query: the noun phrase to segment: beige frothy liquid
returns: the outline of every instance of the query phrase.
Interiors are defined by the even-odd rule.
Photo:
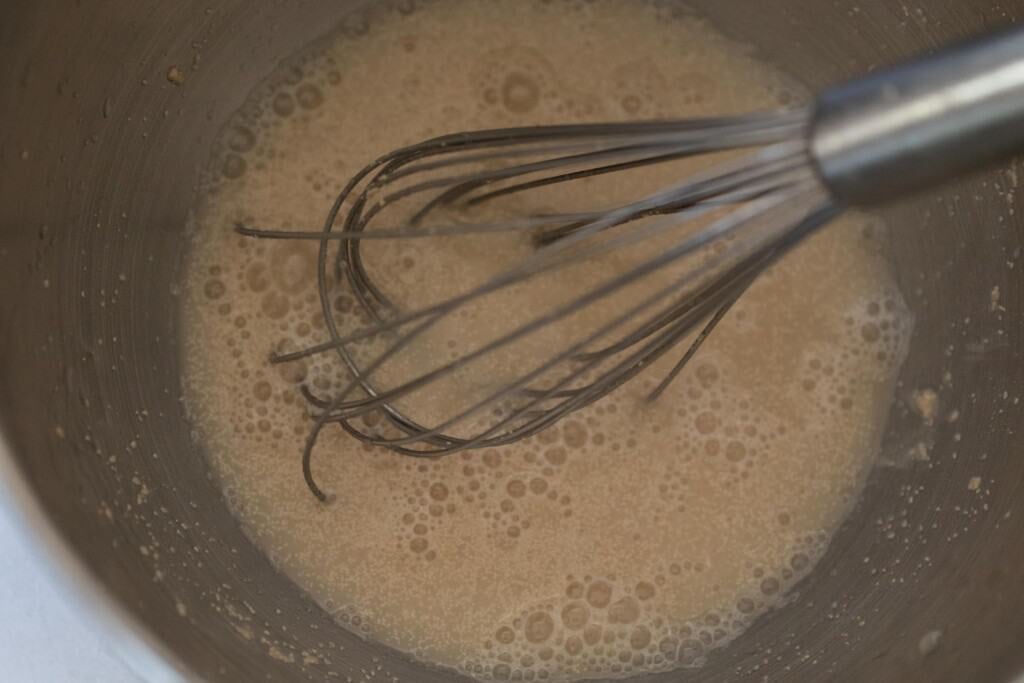
[[[246,529],[272,560],[342,622],[418,657],[488,678],[564,679],[654,671],[699,664],[708,650],[728,643],[812,569],[856,497],[872,458],[910,325],[877,243],[880,227],[858,217],[831,226],[755,284],[697,359],[654,406],[642,399],[661,375],[654,371],[525,443],[424,463],[360,445],[336,428],[323,432],[314,465],[319,483],[338,497],[329,507],[316,502],[303,483],[299,460],[311,421],[299,385],[329,390],[337,360],[329,356],[272,368],[266,358],[273,348],[305,346],[325,339],[314,280],[312,246],[249,241],[232,233],[235,221],[276,228],[316,229],[338,189],[363,164],[392,148],[455,130],[544,122],[714,115],[772,107],[793,97],[781,78],[701,23],[634,2],[449,1],[382,18],[363,37],[341,36],[258,92],[228,130],[198,216],[187,298],[187,397],[227,497]],[[447,245],[379,246],[399,298],[473,280],[474,263]],[[624,178],[625,190],[658,187],[657,170]],[[341,312],[352,310],[351,298],[338,297]]]

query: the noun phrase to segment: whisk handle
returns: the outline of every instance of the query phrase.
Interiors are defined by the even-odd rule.
[[[850,205],[869,205],[911,194],[1024,151],[1024,30],[1017,29],[939,52],[931,56],[825,91],[818,99],[809,142],[821,176],[838,200]]]

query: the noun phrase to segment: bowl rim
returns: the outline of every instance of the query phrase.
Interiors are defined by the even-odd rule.
[[[53,587],[79,620],[89,628],[102,634],[117,658],[147,683],[183,683],[195,679],[195,675],[134,615],[112,595],[103,583],[78,556],[43,507],[13,454],[13,449],[0,424],[0,514],[6,515],[20,540],[29,551],[39,574]]]

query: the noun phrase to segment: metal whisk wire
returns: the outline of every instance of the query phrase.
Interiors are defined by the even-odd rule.
[[[808,111],[697,121],[561,126],[499,130],[446,136],[398,150],[374,162],[354,177],[338,196],[320,232],[273,231],[238,225],[238,232],[254,237],[318,241],[318,289],[329,339],[324,343],[273,358],[274,362],[287,362],[334,351],[352,379],[335,395],[325,399],[304,385],[303,394],[318,412],[305,449],[303,468],[308,486],[321,501],[329,499],[313,478],[310,458],[323,427],[334,422],[361,441],[416,457],[437,457],[468,449],[507,444],[538,433],[564,416],[609,394],[706,324],[653,394],[662,393],[754,279],[798,240],[831,217],[833,205],[809,168],[805,139]],[[485,296],[550,271],[623,248],[724,210],[725,215],[668,249],[479,348],[386,390],[372,380],[380,367],[454,311]],[[528,371],[439,423],[423,426],[394,403],[459,369],[714,243],[721,243],[755,223],[763,225],[758,241],[741,240],[716,257],[683,274]],[[432,238],[508,231],[529,231],[539,248],[526,260],[475,289],[422,309],[402,313],[370,279],[360,246],[364,240]],[[739,160],[713,162],[707,172],[623,206],[590,211],[523,216],[488,223],[424,225],[441,208],[477,206],[498,198],[616,172],[695,156],[754,148]],[[343,334],[335,317],[328,265],[334,244],[334,280],[343,281],[374,324]],[[398,338],[367,365],[358,364],[348,346],[389,332]],[[450,431],[490,407],[514,399],[514,407],[501,411],[493,423],[466,437]],[[386,209],[416,203],[412,218],[398,228],[379,228],[373,223]],[[568,364],[569,371],[536,387],[533,383]],[[373,428],[358,419],[374,413],[386,418]],[[588,347],[625,328],[626,332],[595,350]],[[655,219],[609,235],[609,230],[648,218]],[[666,309],[662,304],[673,296],[681,298]]]

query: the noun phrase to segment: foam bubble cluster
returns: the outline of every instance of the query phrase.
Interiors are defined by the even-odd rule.
[[[859,491],[879,438],[879,409],[888,403],[912,324],[877,246],[883,227],[865,217],[851,217],[817,236],[760,280],[738,304],[703,351],[657,403],[644,398],[677,358],[669,358],[612,395],[524,442],[428,462],[365,447],[335,428],[324,431],[316,463],[318,480],[338,498],[326,507],[311,499],[298,464],[310,423],[310,409],[299,388],[328,396],[348,379],[336,356],[327,354],[271,367],[267,356],[323,342],[326,333],[317,286],[317,246],[306,243],[249,241],[231,232],[236,222],[285,230],[317,230],[336,192],[360,166],[392,148],[454,130],[549,122],[710,115],[756,109],[801,98],[803,93],[695,20],[612,2],[440,1],[402,4],[345,27],[336,41],[283,66],[225,129],[213,159],[189,271],[187,395],[231,507],[267,554],[345,625],[422,658],[488,680],[569,680],[698,667],[712,650],[727,645],[812,570]],[[489,265],[453,245],[416,243],[374,244],[373,261],[390,296],[431,295]],[[474,342],[474,318],[441,331],[428,353],[454,359]],[[357,301],[327,273],[328,302],[341,326],[370,322]],[[622,176],[618,189],[637,192],[665,183],[654,169]],[[582,183],[565,191],[559,202],[593,200]],[[372,340],[353,352],[373,353]]]

